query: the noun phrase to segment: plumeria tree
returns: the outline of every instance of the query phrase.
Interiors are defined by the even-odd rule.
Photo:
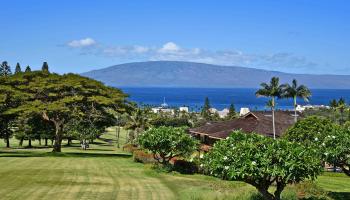
[[[181,157],[186,157],[192,154],[197,148],[197,141],[190,136],[190,135],[186,133],[185,129],[181,127],[168,127],[162,126],[157,128],[152,128],[146,131],[140,135],[139,139],[139,143],[141,147],[148,150],[152,152],[155,160],[164,165],[167,165],[172,158],[180,156]]]
[[[287,184],[296,183],[300,182],[306,179],[315,179],[317,175],[321,173],[322,168],[318,158],[315,154],[314,150],[303,146],[297,143],[293,143],[283,139],[276,140],[256,134],[247,134],[240,131],[235,131],[232,135],[227,138],[216,143],[211,151],[205,155],[201,167],[211,175],[227,180],[236,180],[243,181],[253,186],[257,189],[264,199],[269,200],[277,200],[281,199],[281,194]],[[277,185],[275,190],[272,194],[270,188],[273,184]]]
[[[347,125],[341,126],[333,123],[329,120],[317,117],[309,117],[299,121],[291,128],[287,131],[284,137],[290,141],[297,142],[305,146],[311,147],[317,150],[319,158],[324,162],[334,165],[334,168],[338,167],[341,168],[344,173],[350,176],[350,129]]]

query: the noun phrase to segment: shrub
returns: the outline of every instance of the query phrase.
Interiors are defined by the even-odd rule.
[[[135,150],[133,153],[133,157],[135,162],[138,162],[146,164],[152,164],[156,162],[153,156],[153,154],[148,153],[141,150]]]
[[[139,149],[136,145],[132,144],[126,144],[123,146],[123,150],[127,152],[132,153],[137,150],[139,150]]]
[[[185,157],[191,155],[192,152],[196,150],[197,146],[197,141],[187,134],[184,128],[167,127],[163,126],[158,128],[153,128],[146,131],[139,137],[139,143],[141,147],[147,149],[153,153],[156,160],[160,163],[164,165],[168,165],[170,160],[175,157]]]
[[[196,164],[194,162],[190,162],[185,160],[177,160],[174,162],[174,166],[173,168],[174,170],[183,174],[193,174],[197,172],[198,172],[198,168]]]
[[[203,167],[207,169],[211,175],[228,180],[236,180],[243,181],[255,187],[265,199],[278,200],[281,198],[281,194],[287,184],[300,182],[306,179],[315,179],[317,175],[321,173],[322,169],[320,162],[314,150],[292,142],[282,139],[275,140],[271,138],[252,133],[253,134],[246,134],[236,130],[232,135],[227,138],[216,143],[211,151],[204,156]],[[269,189],[272,184],[276,184],[276,189],[274,193],[270,193]]]

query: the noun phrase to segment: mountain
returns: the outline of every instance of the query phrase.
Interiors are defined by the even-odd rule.
[[[255,88],[259,87],[260,83],[269,81],[271,77],[275,76],[280,77],[281,83],[288,82],[295,78],[298,82],[306,85],[311,88],[338,89],[350,89],[350,75],[326,75],[294,74],[250,68],[231,66],[223,66],[206,64],[189,62],[171,61],[152,61],[148,62],[139,62],[116,65],[102,69],[90,71],[81,75],[101,81],[110,86],[123,87],[180,87],[231,88]]]

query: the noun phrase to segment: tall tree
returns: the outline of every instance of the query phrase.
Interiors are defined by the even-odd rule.
[[[226,118],[229,119],[234,119],[236,116],[236,112],[235,107],[233,103],[231,103],[229,108],[229,112]]]
[[[29,65],[28,65],[25,70],[25,72],[31,72],[31,69]]]
[[[299,85],[298,86],[296,78],[295,80],[294,78],[291,85],[287,84],[284,85],[283,98],[291,98],[293,99],[294,113],[294,117],[295,123],[297,120],[297,113],[296,109],[297,105],[297,98],[301,98],[305,100],[304,101],[308,102],[310,97],[311,97],[311,91],[304,85]]]
[[[125,126],[125,129],[130,130],[132,130],[134,134],[133,138],[136,142],[137,141],[136,139],[138,138],[139,134],[146,130],[150,127],[150,124],[148,115],[149,113],[147,109],[145,109],[137,108],[136,110],[129,115],[128,119]]]
[[[7,110],[7,113],[39,113],[43,119],[50,122],[54,126],[55,132],[55,142],[53,148],[53,152],[61,152],[61,143],[64,135],[63,131],[65,126],[72,117],[73,110],[77,109],[82,118],[86,117],[95,110],[98,110],[102,116],[114,118],[106,111],[110,108],[116,109],[120,112],[124,112],[126,108],[126,95],[120,90],[110,87],[105,86],[100,82],[73,74],[60,75],[51,73],[44,73],[40,71],[18,74],[9,78],[0,89],[0,93],[10,91],[18,93],[21,100],[21,104],[15,108]],[[103,124],[106,126],[111,124]]]
[[[342,97],[341,97],[338,102],[337,105],[337,109],[339,110],[341,118],[340,117],[339,124],[341,124],[341,125],[345,123],[344,114],[347,106],[346,103],[345,99]]]
[[[3,61],[0,67],[0,76],[5,77],[7,77],[11,75],[12,73],[11,74],[11,69],[7,62],[8,61]]]
[[[15,69],[15,74],[22,72],[20,64],[17,62]]]
[[[201,113],[201,116],[206,119],[208,119],[206,120],[210,119],[211,113],[210,114],[210,109],[211,107],[210,102],[208,97],[206,97],[204,103]]]
[[[43,62],[42,69],[43,72],[47,72],[48,74],[49,70],[49,67],[47,62]]]
[[[255,94],[256,94],[257,97],[267,97],[271,99],[272,120],[273,131],[274,139],[276,139],[275,119],[275,114],[276,98],[280,98],[282,94],[283,90],[283,86],[279,84],[279,78],[277,77],[272,77],[272,80],[271,78],[270,83],[261,83],[261,89],[257,90]]]

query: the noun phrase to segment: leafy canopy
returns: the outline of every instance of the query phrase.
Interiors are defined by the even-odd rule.
[[[193,139],[190,135],[186,133],[185,128],[181,127],[182,128],[176,127],[168,127],[163,126],[156,128],[152,128],[146,131],[141,135],[139,137],[139,143],[141,147],[147,149],[153,153],[155,158],[159,163],[166,164],[173,158],[178,156],[185,157],[191,155],[194,150],[195,152],[197,145],[197,141]]]
[[[232,135],[227,138],[216,143],[213,148],[204,158],[202,167],[208,171],[213,176],[219,177],[228,180],[236,180],[243,181],[254,186],[262,194],[265,199],[280,199],[280,195],[286,185],[290,183],[296,183],[308,179],[314,179],[322,170],[319,160],[315,154],[314,150],[305,147],[299,144],[290,142],[286,140],[280,139],[276,140],[256,134],[246,134],[240,131],[235,131]],[[274,182],[277,185],[276,190],[273,195],[269,192],[269,188]]]
[[[319,158],[323,161],[331,164],[341,168],[346,175],[350,176],[350,128],[346,125],[340,126],[331,122],[330,120],[317,117],[309,117],[299,121],[291,128],[287,131],[284,137],[288,140],[292,141],[297,142],[305,146],[310,146],[317,150]]]

